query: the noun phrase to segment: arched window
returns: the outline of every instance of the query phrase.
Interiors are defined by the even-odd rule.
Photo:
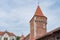
[[[4,40],[8,40],[8,38],[4,38]]]
[[[57,40],[60,40],[60,37],[57,37]]]
[[[12,40],[14,40],[13,38]]]

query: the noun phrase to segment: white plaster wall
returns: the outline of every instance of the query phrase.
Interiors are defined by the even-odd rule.
[[[1,39],[4,40],[4,38],[8,38],[8,40],[10,39],[8,34],[6,32],[2,37]]]
[[[1,40],[4,40],[4,38],[8,38],[8,40],[12,40],[12,39],[16,40],[16,36],[10,36],[6,33],[2,36],[0,35]]]
[[[16,37],[14,36],[10,36],[10,40],[14,39],[15,40],[16,40]]]

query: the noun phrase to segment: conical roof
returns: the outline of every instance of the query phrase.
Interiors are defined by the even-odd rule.
[[[44,16],[39,6],[39,4],[34,15],[35,16]]]
[[[32,20],[34,16],[44,16],[45,17],[41,10],[40,6],[38,5],[34,15],[30,21]]]

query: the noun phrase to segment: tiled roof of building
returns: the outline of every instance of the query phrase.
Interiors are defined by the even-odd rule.
[[[34,15],[35,16],[44,16],[39,6],[39,4]]]
[[[48,32],[42,36],[35,38],[37,39],[47,36],[54,33],[55,32],[60,31],[60,27],[56,28],[56,29],[49,32]]]
[[[0,35],[3,35],[4,33],[5,32],[0,32]]]
[[[24,39],[24,40],[30,36],[30,32]]]
[[[34,18],[34,16],[41,16],[45,17],[42,12],[40,6],[38,5],[35,13],[31,20],[30,21]]]
[[[0,32],[0,34],[1,36],[5,34],[6,33],[10,36],[15,36],[15,34],[8,32]]]

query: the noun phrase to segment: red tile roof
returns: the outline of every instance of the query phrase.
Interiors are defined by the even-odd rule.
[[[6,33],[10,36],[15,36],[15,34],[8,32],[0,32],[0,34],[1,36],[5,34]]]
[[[44,16],[39,6],[39,4],[34,15],[37,16]]]
[[[5,32],[0,32],[0,35],[3,35],[4,33]]]
[[[8,32],[8,35],[11,36],[15,36],[15,34],[11,33]]]
[[[41,16],[45,17],[42,12],[39,5],[38,5],[35,13],[31,20],[30,19],[30,23],[31,21],[32,20],[34,16]]]

